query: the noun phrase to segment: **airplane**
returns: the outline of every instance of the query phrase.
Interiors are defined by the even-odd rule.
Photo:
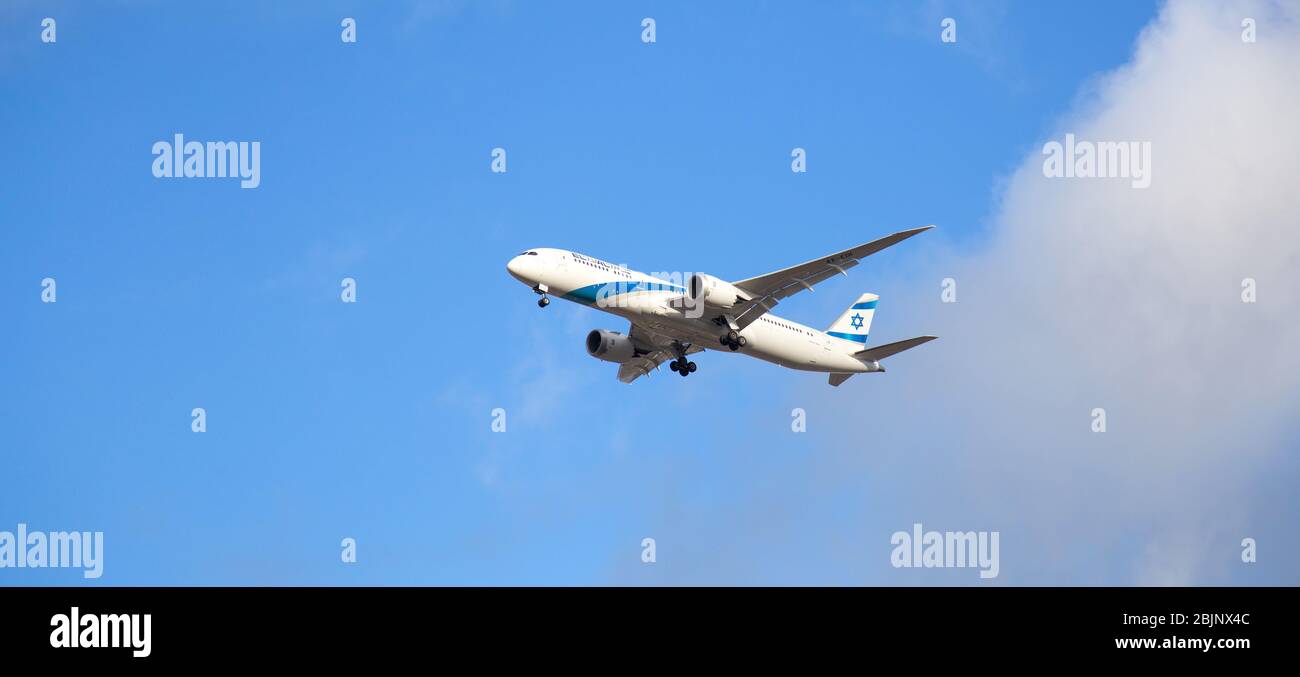
[[[508,273],[540,295],[538,306],[545,309],[553,295],[622,317],[631,322],[627,334],[601,329],[592,330],[586,337],[586,350],[594,358],[619,364],[618,379],[627,384],[655,370],[670,359],[670,369],[684,377],[697,371],[697,365],[687,357],[714,345],[796,370],[827,373],[830,386],[838,386],[855,374],[884,372],[883,359],[938,338],[928,335],[868,348],[866,342],[879,297],[871,293],[862,294],[825,332],[770,314],[771,309],[782,300],[857,266],[862,259],[935,226],[931,225],[899,232],[864,244],[767,274],[730,283],[702,272],[689,276],[684,286],[573,251],[551,248],[529,249],[511,259],[506,266]]]

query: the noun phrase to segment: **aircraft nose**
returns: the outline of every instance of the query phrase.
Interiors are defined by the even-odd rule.
[[[518,255],[510,260],[507,264],[506,269],[515,279],[528,284],[532,284],[531,278],[535,276],[529,274],[534,271],[535,265],[527,255]]]

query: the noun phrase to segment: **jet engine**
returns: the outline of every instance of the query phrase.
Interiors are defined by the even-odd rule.
[[[586,349],[591,356],[601,360],[617,363],[622,363],[636,356],[635,346],[630,338],[619,333],[600,329],[595,329],[588,334],[586,340]]]
[[[751,299],[751,295],[725,281],[706,274],[696,273],[689,278],[687,287],[691,299],[698,303],[702,301],[708,307],[724,310],[729,310]]]

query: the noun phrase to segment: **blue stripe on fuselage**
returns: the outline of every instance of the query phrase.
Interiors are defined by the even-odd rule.
[[[612,282],[593,284],[578,288],[565,293],[564,297],[577,301],[589,304],[596,304],[600,297],[610,298],[628,293],[658,291],[680,293],[684,293],[686,288],[666,283],[647,281],[630,281],[625,280]]]

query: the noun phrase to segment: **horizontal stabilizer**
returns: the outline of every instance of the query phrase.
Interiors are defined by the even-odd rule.
[[[832,386],[838,386],[849,378],[855,374],[849,373],[831,373],[829,376],[829,384]]]
[[[866,349],[852,354],[855,358],[865,361],[878,361],[938,338],[937,336],[922,336]]]

